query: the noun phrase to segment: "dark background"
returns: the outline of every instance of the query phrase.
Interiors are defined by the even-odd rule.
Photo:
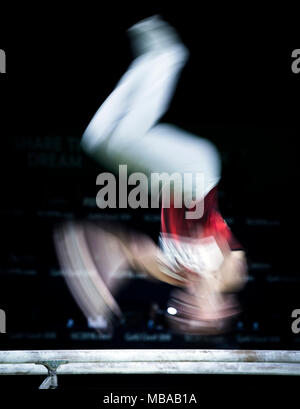
[[[299,106],[300,76],[291,72],[292,50],[300,47],[292,10],[286,15],[280,10],[240,9],[192,7],[188,4],[137,7],[113,3],[109,9],[99,5],[72,6],[68,9],[46,5],[6,11],[2,15],[0,46],[7,54],[7,74],[0,75],[1,105],[1,214],[0,308],[5,310],[7,318],[7,334],[0,334],[0,349],[97,348],[160,348],[185,347],[283,349],[299,349],[300,337],[291,332],[291,312],[299,307],[300,276],[297,266],[298,253],[293,248],[297,216],[297,185],[294,181],[297,169],[297,140],[299,136]],[[103,169],[80,151],[79,143],[83,132],[97,108],[110,93],[132,58],[125,30],[134,23],[157,12],[175,26],[190,51],[190,59],[183,72],[170,109],[163,119],[213,141],[222,154],[223,175],[220,187],[220,205],[223,216],[246,249],[249,267],[249,283],[239,295],[244,310],[230,334],[217,337],[183,336],[171,334],[162,318],[170,290],[168,285],[135,279],[122,293],[119,299],[127,320],[104,335],[98,335],[87,323],[64,284],[53,249],[52,232],[55,224],[66,219],[105,219],[122,221],[144,230],[156,238],[159,231],[159,211],[102,211],[95,206],[96,176]],[[280,225],[282,213],[287,214],[292,233],[282,233]],[[161,312],[151,323],[150,312],[156,302]]]

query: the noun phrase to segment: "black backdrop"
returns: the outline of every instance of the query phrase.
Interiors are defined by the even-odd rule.
[[[1,225],[0,306],[7,315],[7,334],[0,334],[0,348],[18,348],[181,347],[291,348],[298,349],[300,337],[291,331],[291,312],[299,306],[300,279],[296,265],[297,255],[292,249],[291,235],[281,233],[280,222],[283,205],[288,205],[289,226],[294,230],[297,216],[296,185],[291,182],[296,173],[297,139],[299,135],[299,92],[300,76],[291,72],[291,52],[299,46],[291,13],[287,16],[250,8],[229,10],[170,4],[137,7],[115,3],[109,7],[90,5],[73,6],[63,10],[55,6],[26,7],[3,13],[0,48],[5,49],[7,57],[7,74],[0,74],[1,100]],[[185,337],[170,334],[160,317],[152,324],[149,312],[155,302],[163,312],[170,288],[168,286],[136,280],[120,295],[120,302],[126,313],[127,323],[117,325],[112,333],[100,336],[89,326],[71,297],[60,274],[52,243],[52,228],[58,222],[69,218],[110,219],[120,220],[139,227],[156,237],[159,230],[159,213],[152,211],[101,211],[94,206],[96,191],[95,179],[101,168],[81,152],[79,146],[81,135],[95,111],[112,89],[132,59],[125,31],[132,23],[158,12],[176,27],[191,53],[190,59],[183,72],[170,109],[163,119],[212,140],[221,152],[223,164],[223,175],[220,188],[220,206],[224,217],[247,250],[250,279],[240,296],[244,310],[231,334],[220,337]],[[282,248],[288,243],[288,252]]]

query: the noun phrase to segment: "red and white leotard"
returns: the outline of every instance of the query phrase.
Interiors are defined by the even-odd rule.
[[[180,263],[193,270],[199,272],[207,270],[214,270],[220,266],[223,260],[222,250],[224,243],[232,250],[241,250],[242,246],[236,239],[225,221],[218,210],[217,187],[213,187],[204,198],[204,212],[202,217],[198,219],[189,219],[185,218],[185,214],[188,209],[184,206],[176,208],[171,204],[170,208],[162,208],[161,213],[161,232],[160,243],[161,247],[169,261],[172,265]]]
[[[231,250],[237,250],[242,249],[241,244],[236,239],[225,221],[221,215],[218,208],[218,202],[217,195],[218,197],[217,187],[214,187],[206,196],[204,200],[204,212],[202,217],[198,219],[185,219],[185,213],[188,209],[186,207],[176,208],[171,204],[171,208],[162,208],[161,213],[161,232],[164,234],[171,235],[175,238],[177,237],[200,238],[208,237],[210,236],[219,237],[226,240]]]

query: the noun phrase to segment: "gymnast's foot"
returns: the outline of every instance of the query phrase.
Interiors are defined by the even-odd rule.
[[[154,15],[138,22],[128,29],[128,34],[130,38],[132,48],[135,56],[139,56],[148,52],[152,52],[154,51],[159,52],[164,50],[175,44],[182,44],[181,40],[175,29],[171,25],[166,22],[158,15]]]

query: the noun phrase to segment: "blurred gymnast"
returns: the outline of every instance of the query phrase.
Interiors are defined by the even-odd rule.
[[[126,164],[131,172],[141,172],[150,178],[153,172],[170,174],[177,172],[204,175],[201,184],[194,180],[189,188],[182,187],[182,195],[187,188],[193,196],[195,205],[202,203],[203,215],[197,218],[186,218],[186,205],[179,207],[171,199],[170,206],[161,206],[161,231],[158,245],[147,235],[128,230],[121,226],[83,222],[63,224],[55,233],[55,242],[58,256],[66,282],[86,317],[96,320],[100,316],[108,320],[115,316],[121,318],[122,312],[116,300],[116,294],[123,283],[122,272],[129,268],[146,273],[149,278],[161,280],[174,286],[168,305],[166,316],[171,328],[177,332],[201,334],[217,334],[226,331],[235,316],[240,312],[235,293],[243,287],[247,278],[245,253],[218,211],[217,188],[220,178],[220,160],[217,150],[209,141],[189,133],[173,125],[157,122],[167,110],[180,74],[188,58],[188,52],[174,29],[159,16],[153,16],[137,23],[128,30],[135,58],[113,91],[99,108],[83,135],[82,146],[85,151],[108,169],[116,173],[120,164]]]

